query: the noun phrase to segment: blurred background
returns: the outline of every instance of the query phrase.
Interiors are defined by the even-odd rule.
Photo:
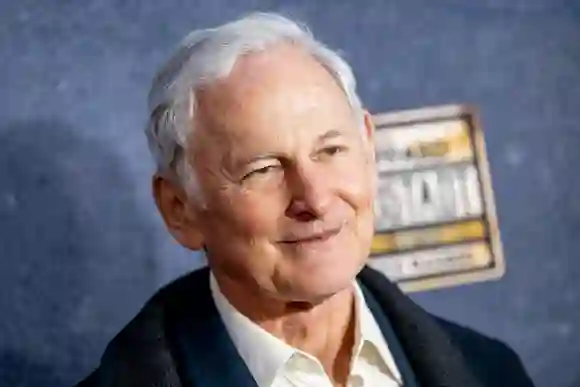
[[[563,387],[580,386],[580,259],[580,2],[551,0],[439,0],[351,0],[268,0],[60,1],[2,0],[0,7],[0,386],[71,386],[95,367],[107,342],[132,317],[155,290],[177,276],[203,264],[201,258],[178,247],[166,233],[150,196],[150,175],[153,167],[142,131],[146,118],[146,95],[152,75],[182,37],[191,29],[215,25],[254,10],[277,11],[306,22],[318,37],[343,53],[358,77],[360,95],[372,113],[450,103],[473,103],[481,109],[507,264],[507,275],[498,281],[414,294],[413,298],[430,311],[508,342],[519,354],[538,386]]]

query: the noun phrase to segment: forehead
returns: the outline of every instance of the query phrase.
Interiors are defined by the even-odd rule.
[[[292,134],[297,135],[303,130],[316,136],[318,130],[323,131],[350,124],[354,118],[345,93],[328,71],[307,52],[298,46],[287,44],[280,44],[261,52],[248,54],[239,59],[228,77],[201,89],[196,95],[196,126],[202,133],[201,137],[218,138],[222,142],[232,138],[236,141],[250,137],[262,139],[273,138]]]

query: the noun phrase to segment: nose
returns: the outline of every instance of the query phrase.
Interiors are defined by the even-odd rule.
[[[332,199],[332,191],[328,175],[319,170],[316,165],[294,167],[287,175],[287,185],[290,195],[290,202],[286,212],[286,216],[303,221],[308,221],[322,218],[328,211],[331,205]]]

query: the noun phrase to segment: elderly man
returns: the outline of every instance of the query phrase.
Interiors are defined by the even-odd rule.
[[[373,234],[373,206],[376,181],[372,121],[357,97],[354,77],[348,64],[294,22],[274,14],[255,14],[216,28],[192,32],[154,80],[150,96],[151,119],[147,134],[159,168],[152,181],[155,200],[170,233],[184,248],[206,251],[209,267],[192,273],[163,288],[108,346],[99,368],[78,386],[237,386],[241,387],[332,386],[372,387],[405,386],[473,387],[478,386],[532,386],[517,356],[506,345],[435,317],[422,310],[379,273],[365,266]]]

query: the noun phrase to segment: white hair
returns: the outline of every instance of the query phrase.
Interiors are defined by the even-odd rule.
[[[149,147],[157,165],[158,173],[175,178],[184,186],[186,192],[201,197],[193,169],[186,161],[185,154],[188,138],[193,132],[193,118],[195,111],[195,92],[196,88],[227,77],[231,72],[237,60],[245,54],[262,51],[276,43],[289,42],[301,46],[333,76],[344,92],[355,115],[357,122],[362,128],[363,122],[363,112],[359,97],[356,92],[356,82],[351,68],[339,55],[314,38],[308,28],[280,15],[272,13],[254,13],[238,20],[213,28],[194,31],[185,37],[174,54],[160,70],[154,78],[148,98],[150,117],[146,130]]]

